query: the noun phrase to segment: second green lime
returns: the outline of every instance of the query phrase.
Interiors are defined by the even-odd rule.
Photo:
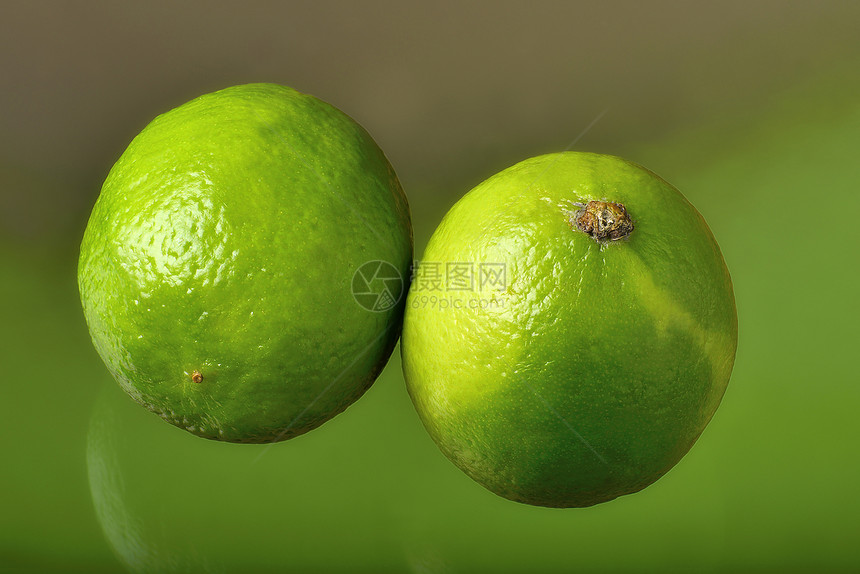
[[[409,293],[401,346],[407,387],[425,427],[445,454],[468,475],[497,494],[519,502],[552,507],[589,506],[640,490],[662,476],[688,451],[714,413],[730,379],[737,341],[737,321],[731,280],[720,250],[704,219],[676,189],[647,169],[613,156],[570,152],[527,159],[479,184],[451,209],[431,238]]]
[[[83,308],[95,347],[119,384],[137,401],[171,423],[202,437],[227,441],[259,443],[287,439],[317,427],[360,397],[385,365],[397,340],[404,302],[403,292],[412,257],[412,232],[407,201],[392,167],[368,133],[347,115],[316,98],[276,84],[248,84],[204,95],[154,119],[132,142],[109,173],[88,224],[81,247],[78,276]]]

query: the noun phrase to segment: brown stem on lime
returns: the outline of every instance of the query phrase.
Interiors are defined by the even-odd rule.
[[[203,379],[203,378],[202,374],[198,371],[196,370],[192,372],[191,378],[192,382],[197,383],[201,383]]]
[[[590,201],[585,205],[577,204],[582,208],[572,215],[570,222],[575,228],[591,236],[598,242],[614,241],[622,239],[630,235],[634,228],[633,222],[624,205],[620,203],[597,201]]]

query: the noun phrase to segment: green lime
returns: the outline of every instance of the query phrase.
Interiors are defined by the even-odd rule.
[[[408,204],[392,167],[368,133],[344,113],[311,96],[274,84],[249,84],[204,95],[156,118],[135,138],[110,171],[91,216],[81,246],[78,275],[81,300],[94,345],[116,380],[134,399],[169,422],[202,437],[235,442],[267,442],[287,439],[315,428],[353,403],[372,383],[386,363],[398,337],[404,301],[403,283],[412,261],[412,235]]]
[[[431,238],[408,295],[401,346],[407,387],[422,421],[441,450],[468,475],[498,495],[529,504],[554,507],[588,506],[643,489],[668,471],[689,450],[714,414],[730,378],[737,343],[737,319],[731,280],[720,251],[704,219],[676,189],[648,170],[616,157],[574,152],[541,156],[524,161],[479,184],[451,209]]]

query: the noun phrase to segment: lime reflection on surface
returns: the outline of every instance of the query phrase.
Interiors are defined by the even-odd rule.
[[[177,572],[184,571],[215,572],[201,560],[194,560],[175,551],[177,544],[164,539],[156,531],[154,536],[147,535],[145,521],[135,515],[127,500],[128,493],[120,458],[121,436],[115,432],[122,424],[117,414],[108,404],[114,394],[106,387],[101,393],[93,413],[87,439],[87,465],[91,492],[96,513],[108,542],[122,563],[133,572]]]
[[[315,440],[312,435],[277,445],[237,445],[201,439],[165,423],[133,402],[113,383],[103,387],[93,410],[87,441],[87,461],[91,493],[98,519],[108,542],[119,559],[131,572],[163,572],[304,571],[321,568],[338,571],[368,570],[372,567],[404,570],[406,557],[393,552],[386,510],[362,492],[373,492],[374,473],[362,471],[355,440],[338,436],[333,440]]]

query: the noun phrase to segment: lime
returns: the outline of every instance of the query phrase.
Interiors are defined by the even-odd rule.
[[[553,507],[589,506],[640,490],[667,472],[691,447],[716,411],[729,379],[736,351],[737,323],[732,284],[720,250],[703,218],[675,188],[644,168],[612,156],[572,152],[541,156],[524,161],[479,184],[449,211],[429,242],[408,295],[401,346],[407,388],[426,429],[447,457],[477,482],[499,495],[522,503]]]
[[[84,312],[95,347],[119,384],[138,402],[171,423],[203,437],[234,442],[268,442],[290,438],[317,427],[350,405],[370,386],[387,361],[396,342],[405,298],[401,296],[413,253],[408,204],[393,169],[368,133],[344,113],[311,96],[274,84],[248,84],[204,95],[154,119],[133,141],[111,169],[91,215],[81,246],[78,279]]]

